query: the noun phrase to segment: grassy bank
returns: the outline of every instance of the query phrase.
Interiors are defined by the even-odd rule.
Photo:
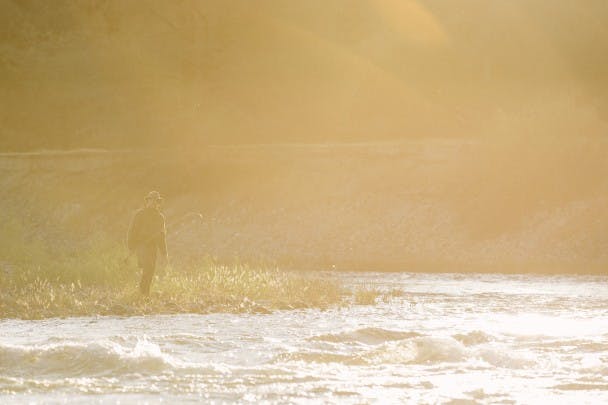
[[[345,296],[345,290],[333,281],[279,270],[254,268],[244,265],[222,265],[209,262],[187,270],[168,269],[160,273],[153,285],[153,291],[150,297],[142,297],[137,289],[138,273],[131,265],[122,270],[124,274],[114,274],[113,270],[105,273],[114,277],[97,284],[76,279],[71,282],[66,279],[47,277],[42,270],[31,269],[11,275],[3,274],[2,287],[0,294],[0,318],[39,319],[53,317],[104,315],[120,315],[125,316],[151,314],[228,312],[267,313],[277,309],[290,309],[312,307],[322,308],[341,303]]]
[[[174,313],[238,312],[265,313],[278,309],[313,307],[322,308],[341,303],[345,296],[345,290],[335,281],[311,277],[303,273],[285,272],[268,265],[251,266],[239,263],[228,265],[209,259],[189,263],[179,262],[174,266],[158,270],[150,297],[142,297],[138,290],[140,272],[133,257],[126,260],[127,252],[121,243],[100,234],[86,238],[51,237],[48,232],[39,230],[26,220],[9,220],[5,218],[3,236],[0,245],[0,318],[38,319],[52,317],[102,315],[132,315]]]

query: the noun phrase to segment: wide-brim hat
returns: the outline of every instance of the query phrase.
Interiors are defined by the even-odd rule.
[[[152,191],[148,193],[148,194],[145,198],[146,201],[161,201],[164,199],[158,191]]]

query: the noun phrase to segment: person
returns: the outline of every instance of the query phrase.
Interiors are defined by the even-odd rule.
[[[165,220],[163,215],[160,211],[163,199],[159,192],[155,191],[151,191],[144,199],[144,206],[136,211],[129,228],[127,239],[127,243],[129,250],[137,256],[138,267],[142,269],[141,281],[139,287],[142,294],[148,296],[150,292],[150,288],[155,271],[158,252],[168,264],[168,255],[166,241],[166,235]]]

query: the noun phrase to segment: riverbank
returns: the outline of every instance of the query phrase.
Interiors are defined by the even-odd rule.
[[[40,269],[18,270],[13,274],[6,273],[1,276],[3,288],[0,292],[0,318],[37,319],[64,317],[106,315],[129,316],[159,314],[198,313],[270,313],[275,310],[306,308],[326,308],[345,302],[347,291],[334,280],[272,269],[256,268],[241,264],[221,265],[210,261],[187,270],[180,271],[170,268],[159,271],[149,297],[142,296],[138,290],[138,272],[133,264],[116,264],[113,268],[101,269],[101,274],[95,274],[85,279],[76,278],[71,281],[64,276],[46,274]]]
[[[76,254],[93,239],[102,237],[122,244],[133,211],[141,205],[142,196],[154,188],[167,196],[163,209],[167,219],[169,249],[176,265],[187,265],[211,256],[219,263],[231,263],[237,258],[246,263],[270,262],[283,269],[316,270],[548,273],[581,273],[602,274],[608,266],[608,184],[604,180],[608,171],[608,141],[598,138],[514,138],[504,139],[424,139],[398,143],[252,145],[202,147],[194,150],[88,151],[39,152],[0,155],[0,188],[5,192],[0,200],[0,223],[4,229],[16,225],[23,229],[17,237],[1,236],[0,261],[9,266],[17,264],[7,252],[6,243],[28,251],[39,246],[56,254]]]

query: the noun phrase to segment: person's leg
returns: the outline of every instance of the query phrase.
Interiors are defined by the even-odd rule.
[[[142,249],[140,259],[140,266],[142,270],[142,275],[140,283],[140,290],[143,295],[149,295],[150,289],[154,274],[155,270],[156,260],[156,254],[155,250],[151,249]]]
[[[140,283],[140,290],[142,294],[147,296],[150,292],[150,288],[154,274],[155,268],[153,261],[146,261],[145,265],[142,268],[142,275]]]
[[[140,291],[143,295],[148,296],[150,292],[150,287],[154,276],[156,264],[156,246],[142,246],[137,250],[138,260],[138,264],[142,271],[140,283],[139,287]]]

